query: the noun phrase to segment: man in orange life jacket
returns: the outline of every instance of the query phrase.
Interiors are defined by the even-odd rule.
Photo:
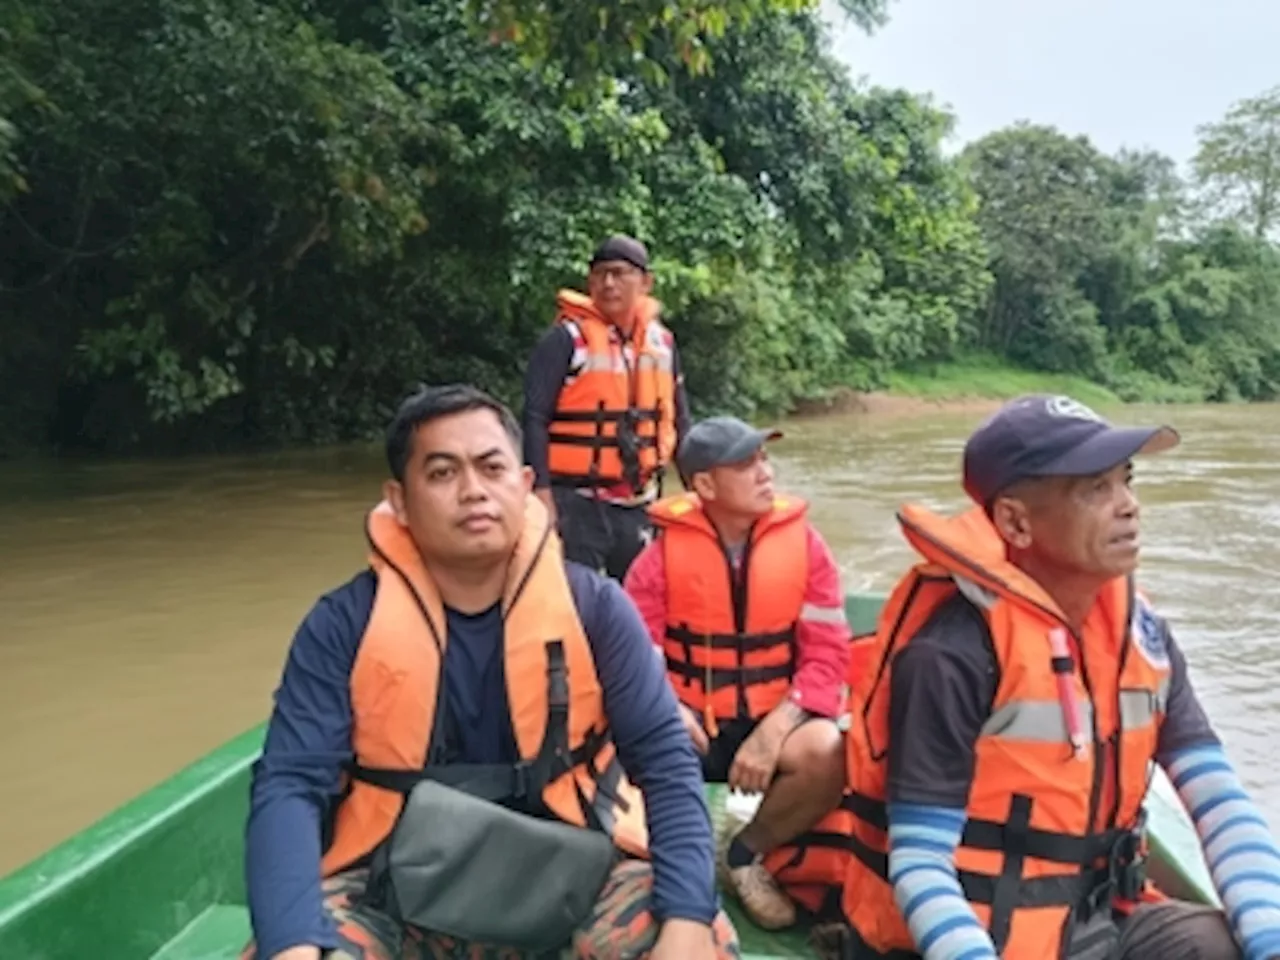
[[[650,510],[662,533],[637,559],[625,581],[665,662],[690,737],[703,758],[704,777],[764,798],[753,820],[726,843],[722,871],[756,923],[773,930],[796,921],[796,908],[765,865],[764,857],[806,830],[837,805],[844,784],[843,744],[836,720],[842,708],[849,661],[849,635],[838,569],[821,535],[806,521],[806,505],[797,497],[776,494],[764,443],[782,434],[754,429],[737,418],[715,417],[694,425],[681,444],[677,460],[693,491],[661,501]]]
[[[368,515],[369,568],[317,602],[293,641],[254,780],[246,844],[246,887],[256,943],[246,955],[283,960],[517,957],[525,954],[408,927],[389,910],[400,900],[367,896],[368,880],[405,808],[404,794],[425,777],[439,783],[506,785],[482,798],[535,818],[603,831],[623,853],[572,940],[576,959],[725,960],[738,956],[735,933],[715,902],[712,835],[697,764],[664,673],[651,655],[643,623],[617,584],[563,558],[560,544],[519,460],[520,430],[508,409],[472,387],[426,388],[403,403],[388,431],[385,500]],[[515,911],[520,903],[481,902],[479,910]],[[525,863],[527,887],[538,886],[537,866]]]
[[[660,304],[650,295],[653,282],[646,248],[636,239],[615,235],[600,245],[591,259],[587,282],[589,296],[567,289],[557,293],[557,320],[534,348],[526,368],[523,417],[525,461],[533,468],[535,491],[557,520],[568,557],[620,580],[652,532],[644,509],[657,498],[665,469],[688,422],[687,405],[674,336],[659,318]]]
[[[1171,449],[1179,437],[1170,427],[1117,429],[1069,397],[1036,395],[1009,402],[970,437],[964,452],[964,489],[978,506],[951,520],[911,505],[898,514],[905,535],[923,559],[894,589],[879,622],[871,671],[853,685],[847,762],[855,819],[843,907],[852,930],[846,959],[923,956],[927,960],[1064,957],[1073,960],[1268,959],[1280,956],[1280,851],[1237,778],[1191,686],[1187,665],[1168,628],[1133,582],[1139,551],[1139,505],[1131,486],[1133,457]],[[1152,760],[1163,766],[1192,817],[1225,910],[1166,899],[1145,882],[1142,808]]]

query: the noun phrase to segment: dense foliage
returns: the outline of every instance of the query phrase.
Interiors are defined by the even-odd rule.
[[[1182,183],[1168,158],[1150,154],[1103,155],[1084,138],[1072,138],[1047,128],[1023,125],[992,134],[967,148],[962,160],[982,200],[978,218],[988,245],[996,286],[971,335],[976,346],[1033,368],[1082,374],[1109,386],[1124,398],[1206,400],[1273,399],[1280,391],[1280,250],[1267,238],[1266,200],[1222,211],[1220,202],[1208,203],[1215,180],[1233,176],[1241,197],[1264,187],[1270,163],[1280,176],[1280,137],[1272,132],[1270,161],[1259,159],[1256,179],[1238,168],[1230,174],[1224,169],[1221,127],[1206,128],[1196,166],[1203,191]],[[1268,99],[1280,115],[1279,88]],[[1239,130],[1240,148],[1248,131]]]
[[[1132,394],[1223,399],[1272,396],[1280,382],[1280,262],[1268,238],[1276,214],[1264,125],[1280,93],[1208,130],[1194,195],[1158,156],[1103,156],[1086,142],[1033,126],[996,133],[952,160],[940,149],[951,119],[917,96],[856,86],[830,52],[816,3],[809,0],[639,0],[625,4],[494,0],[391,0],[355,5],[336,0],[0,0],[0,452],[45,445],[115,449],[336,440],[377,430],[393,400],[416,380],[468,379],[515,401],[525,353],[550,320],[555,287],[579,282],[591,246],[611,231],[633,232],[651,244],[661,297],[680,339],[691,388],[702,409],[777,410],[840,382],[874,387],[888,372],[983,349],[1038,367],[1084,373]],[[843,0],[844,11],[869,30],[886,16],[888,0]]]

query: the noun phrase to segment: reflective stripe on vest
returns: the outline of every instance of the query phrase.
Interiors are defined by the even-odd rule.
[[[548,429],[548,467],[552,482],[560,486],[597,487],[628,481],[638,493],[671,459],[675,448],[675,399],[673,338],[658,318],[658,302],[645,298],[629,346],[635,357],[630,365],[609,323],[601,316],[588,296],[563,289],[558,295],[559,321],[576,329],[582,364],[561,387]]]
[[[322,862],[325,877],[365,858],[389,835],[402,808],[405,792],[426,775],[493,800],[535,796],[548,811],[569,824],[606,830],[619,847],[642,857],[647,851],[647,834],[641,795],[625,778],[612,743],[591,652],[565,576],[562,548],[541,503],[531,496],[526,501],[525,525],[509,568],[503,603],[505,676],[512,730],[521,761],[514,765],[440,765],[436,717],[442,701],[437,688],[447,639],[443,604],[412,540],[384,502],[372,511],[367,522],[371,565],[379,579],[374,605],[351,672],[353,764],[348,774],[347,791],[336,809]]]
[[[869,669],[856,679],[851,694],[852,725],[847,733],[849,793],[855,799],[850,862],[842,906],[865,950],[884,955],[916,949],[887,881],[887,835],[883,809],[887,770],[888,705],[894,655],[908,644],[941,605],[960,595],[983,613],[999,674],[993,705],[975,746],[975,769],[967,809],[967,824],[954,859],[964,893],[1003,956],[1058,956],[1071,912],[1096,895],[1109,908],[1109,853],[1131,857],[1143,819],[1141,807],[1169,688],[1169,663],[1161,658],[1159,638],[1143,632],[1138,622],[1153,619],[1145,602],[1122,577],[1105,586],[1069,656],[1055,656],[1049,634],[1066,623],[1042,589],[1004,559],[1003,544],[980,509],[947,521],[919,508],[906,508],[899,517],[905,534],[924,559],[898,583],[881,613]],[[1081,757],[1074,753],[1056,681],[1066,675],[1087,736]]]
[[[753,526],[737,572],[694,494],[683,494],[661,500],[648,513],[660,529],[666,576],[666,625],[663,645],[669,677],[680,701],[703,717],[713,737],[717,721],[763,717],[787,695],[795,665],[794,642],[796,624],[802,614],[808,578],[806,503],[793,497],[777,497],[773,510]],[[829,614],[811,607],[822,618]]]
[[[806,602],[801,608],[799,618],[800,620],[813,623],[842,624],[847,624],[847,615],[844,606],[829,607],[819,606]]]

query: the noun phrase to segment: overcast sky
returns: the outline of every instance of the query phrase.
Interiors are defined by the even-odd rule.
[[[869,37],[852,26],[836,26],[833,50],[856,77],[864,76],[872,83],[931,94],[958,117],[954,148],[1020,119],[1051,124],[1068,133],[1084,133],[1108,153],[1122,146],[1157,149],[1184,165],[1196,151],[1196,125],[1219,118],[1233,102],[1280,84],[1280,0],[970,0],[893,0],[888,25]]]

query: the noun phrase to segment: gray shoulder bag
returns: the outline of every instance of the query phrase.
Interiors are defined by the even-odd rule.
[[[599,749],[605,738],[596,738],[572,754],[568,742],[568,690],[562,643],[548,642],[549,717],[543,744],[535,760],[511,765],[430,764],[422,773],[352,767],[352,776],[374,785],[407,793],[405,805],[391,834],[373,856],[365,900],[403,924],[476,942],[541,952],[567,947],[575,930],[587,920],[612,869],[622,856],[606,833],[512,810],[495,801],[526,797],[538,802],[544,786]]]
[[[375,859],[370,879],[390,917],[423,930],[443,933],[470,941],[540,951],[554,950],[568,945],[575,930],[587,920],[619,855],[610,838],[601,832],[521,813],[438,782],[426,779],[413,788],[397,826]]]

